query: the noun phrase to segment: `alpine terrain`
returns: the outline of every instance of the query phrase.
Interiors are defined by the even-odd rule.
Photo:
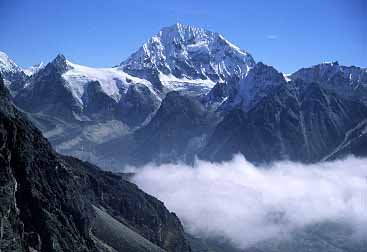
[[[0,216],[1,224],[0,251],[71,251],[118,251],[191,251],[180,222],[176,215],[168,211],[162,202],[143,192],[135,185],[125,180],[129,175],[105,172],[93,165],[74,158],[60,155],[56,153],[48,142],[41,134],[11,102],[8,91],[0,78],[0,137],[1,141],[0,160],[1,165],[0,182]]]
[[[316,222],[296,230],[286,240],[266,239],[245,249],[234,246],[232,241],[221,242],[215,234],[211,237],[197,237],[187,233],[185,222],[165,207],[164,203],[144,192],[132,182],[133,173],[126,173],[125,167],[135,171],[147,164],[158,165],[176,163],[195,166],[200,159],[217,164],[234,159],[234,155],[241,154],[254,165],[264,167],[283,160],[306,164],[342,159],[350,155],[367,157],[367,69],[356,66],[343,66],[336,62],[327,62],[303,68],[291,74],[285,74],[265,63],[256,61],[250,53],[228,41],[223,35],[200,28],[177,23],[162,29],[128,57],[105,68],[96,68],[80,65],[59,54],[50,62],[37,64],[28,68],[19,67],[5,52],[0,52],[0,252],[101,251],[105,252],[136,251],[199,252],[253,252],[298,251],[363,252],[367,246],[364,238],[358,244],[348,238],[351,231],[341,223],[332,221]]]
[[[337,62],[325,63],[302,69],[292,74],[284,75],[272,67],[254,60],[250,53],[234,45],[219,34],[202,29],[177,23],[160,31],[129,57],[116,66],[108,68],[92,68],[72,63],[61,54],[48,64],[39,64],[27,69],[20,69],[5,53],[1,54],[1,72],[15,104],[26,113],[59,152],[93,162],[107,169],[119,170],[125,165],[139,165],[152,161],[159,163],[177,161],[192,162],[197,157],[214,161],[229,160],[235,153],[242,153],[247,159],[257,163],[286,159],[305,162],[315,162],[344,156],[351,153],[363,156],[365,144],[363,136],[366,114],[367,69],[351,66],[341,66]],[[358,131],[363,132],[357,136],[351,133]]]

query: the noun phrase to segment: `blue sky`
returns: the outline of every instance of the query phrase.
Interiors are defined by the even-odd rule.
[[[57,53],[62,53],[73,62],[96,67],[111,66],[118,64],[136,50],[150,37],[157,33],[161,28],[178,22],[202,27],[223,34],[228,40],[251,53],[256,61],[262,61],[286,73],[292,72],[302,67],[326,61],[338,60],[340,64],[367,67],[367,0],[286,0],[271,1],[259,0],[255,1],[243,0],[203,0],[199,1],[189,0],[182,1],[166,0],[159,1],[137,0],[91,0],[87,1],[79,0],[0,0],[0,50],[6,52],[18,65],[27,66],[43,61],[47,62],[53,59]]]

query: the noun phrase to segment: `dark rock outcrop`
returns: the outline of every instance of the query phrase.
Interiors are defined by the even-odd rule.
[[[131,127],[136,127],[140,125],[153,113],[159,108],[160,102],[156,96],[144,85],[135,84],[129,87],[126,93],[120,101],[117,110],[116,117]]]
[[[123,176],[101,171],[96,167],[73,158],[58,155],[42,135],[9,101],[3,83],[0,83],[0,204],[0,219],[1,223],[0,246],[0,251],[74,251],[190,251],[190,247],[185,239],[183,230],[178,218],[164,207],[163,203],[146,194],[131,183],[124,180]],[[109,235],[101,230],[116,232]],[[118,232],[125,229],[126,233]]]
[[[51,115],[57,118],[60,118],[67,121],[74,121],[76,115],[81,113],[81,105],[75,100],[71,91],[66,87],[66,83],[62,76],[63,73],[68,70],[69,67],[66,63],[66,58],[62,55],[58,55],[54,60],[32,77],[32,83],[26,87],[14,97],[15,104],[29,113],[41,113],[47,115]]]
[[[367,120],[364,120],[357,125],[357,126],[350,130],[346,133],[343,141],[336,147],[336,149],[323,159],[327,160],[331,160],[343,158],[351,154],[357,157],[367,157]]]
[[[83,110],[84,114],[93,120],[100,121],[110,120],[114,118],[116,111],[117,104],[115,100],[102,91],[101,84],[97,81],[92,81],[87,84],[82,98],[83,100],[84,108]]]
[[[202,80],[209,79],[215,82],[226,79],[227,77],[236,75],[238,77],[246,73],[249,67],[253,66],[255,62],[251,55],[247,52],[235,46],[225,39],[222,35],[199,28],[178,23],[164,28],[155,36],[150,39],[126,60],[121,63],[120,67],[129,74],[149,80],[158,91],[162,89],[163,85],[159,79],[159,73],[175,76],[177,78],[185,77],[194,80]]]
[[[297,71],[290,76],[291,79],[296,80],[302,80],[307,83],[319,83],[323,88],[335,93],[343,97],[360,101],[367,104],[367,69],[354,66],[343,66],[336,62],[330,63],[324,63],[316,65],[311,67],[303,68]]]
[[[142,164],[153,161],[160,163],[173,162],[180,160],[189,161],[193,158],[196,151],[204,145],[206,137],[216,125],[218,118],[212,113],[208,112],[196,98],[188,95],[177,92],[171,92],[165,98],[156,114],[149,124],[137,131],[134,135],[134,139],[137,146],[135,150],[131,154],[134,159],[133,163]]]
[[[261,100],[254,108],[247,112],[240,110],[233,110],[227,114],[218,126],[200,156],[205,159],[216,161],[231,159],[234,154],[241,153],[251,162],[267,162],[285,159],[306,162],[317,162],[334,150],[343,140],[346,133],[367,117],[367,108],[360,103],[344,99],[322,88],[317,84],[306,85],[302,82],[296,82],[289,86],[282,85],[271,95]]]

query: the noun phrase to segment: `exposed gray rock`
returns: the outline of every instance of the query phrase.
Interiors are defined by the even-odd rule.
[[[58,155],[37,129],[11,104],[0,78],[0,162],[1,166],[0,175],[0,251],[40,251],[44,252],[61,251],[124,251],[128,248],[134,251],[152,251],[151,247],[167,251],[190,251],[189,243],[185,240],[183,229],[178,218],[164,207],[163,203],[143,192],[133,184],[125,180],[123,176],[102,171],[90,164],[71,158]],[[110,221],[137,236],[125,235],[126,243],[108,240],[101,233],[99,228],[110,227]],[[106,218],[101,218],[101,208]],[[119,237],[124,234],[115,234]]]
[[[135,76],[146,78],[154,83],[160,83],[158,73],[166,75],[172,75],[178,78],[187,78],[193,80],[209,80],[217,82],[231,76],[235,76],[239,77],[246,74],[249,68],[253,66],[255,62],[250,54],[227,41],[222,35],[199,28],[185,25],[178,23],[177,24],[164,28],[155,36],[150,39],[136,52],[119,65],[125,71]],[[148,78],[147,73],[155,73],[154,78]]]
[[[262,99],[254,108],[247,112],[238,109],[228,113],[218,126],[200,156],[213,161],[230,160],[235,153],[242,153],[250,162],[267,162],[285,159],[306,162],[315,162],[320,160],[335,149],[344,139],[346,133],[367,117],[367,108],[360,103],[344,99],[323,89],[317,84],[306,85],[302,82],[293,82],[293,87],[281,85],[275,90],[273,94]]]
[[[290,75],[290,78],[295,80],[298,79],[302,80],[307,83],[318,83],[324,88],[335,93],[340,95],[345,98],[349,98],[362,101],[363,103],[367,104],[367,69],[354,66],[343,66],[336,62],[330,63],[324,63],[310,67],[301,69]]]

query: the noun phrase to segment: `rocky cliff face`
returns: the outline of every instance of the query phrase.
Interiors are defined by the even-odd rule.
[[[48,142],[34,126],[19,112],[11,105],[2,82],[0,86],[0,162],[1,166],[0,177],[0,218],[1,222],[0,245],[0,251],[139,251],[190,251],[190,247],[184,237],[183,230],[178,218],[167,210],[161,202],[139,190],[136,186],[124,180],[122,176],[101,171],[96,167],[75,159],[61,156],[54,152]]]
[[[331,160],[345,157],[351,154],[358,157],[363,157],[367,156],[367,120],[365,119],[358,124],[353,128],[346,132],[345,136],[343,140],[329,155],[324,158],[324,160]]]
[[[355,149],[363,149],[365,145],[363,138],[346,140],[353,144],[342,143],[348,132],[353,136],[351,127],[365,119],[360,113],[353,113],[358,103],[367,105],[367,69],[351,66],[342,66],[335,62],[308,67],[286,76],[272,67],[260,62],[256,63],[248,52],[232,44],[220,34],[203,29],[178,23],[162,29],[127,59],[117,66],[108,68],[93,68],[71,63],[61,54],[44,67],[36,67],[34,73],[24,81],[8,86],[16,104],[28,113],[32,121],[52,143],[56,150],[66,155],[72,155],[97,164],[107,169],[121,169],[122,164],[141,164],[151,161],[192,161],[195,155],[219,161],[241,151],[248,159],[259,160],[263,154],[264,161],[291,158],[298,161],[322,160],[332,153],[364,153]],[[0,72],[23,72],[8,57],[0,56]],[[294,153],[293,146],[300,146],[304,154]],[[248,134],[258,133],[257,140]],[[315,91],[315,82],[322,91]],[[249,148],[249,139],[254,141]],[[211,136],[215,127],[217,132]],[[223,152],[222,157],[217,150]]]
[[[306,85],[301,81],[277,87],[272,94],[262,99],[254,108],[247,112],[240,109],[233,110],[227,114],[219,124],[210,139],[208,144],[201,154],[202,158],[216,161],[231,159],[233,154],[242,153],[249,160],[253,162],[266,162],[283,159],[307,162],[315,162],[320,160],[331,152],[343,141],[347,132],[355,127],[367,117],[367,108],[360,103],[347,100],[324,89],[317,84]]]
[[[19,92],[14,98],[16,105],[32,113],[40,113],[53,116],[57,118],[61,118],[67,121],[71,121],[74,120],[76,114],[81,113],[81,107],[77,100],[74,99],[71,90],[67,89],[66,81],[60,76],[71,67],[66,64],[66,60],[63,55],[59,55],[43,69],[32,77],[31,83]]]
[[[130,74],[143,77],[145,72],[155,72],[162,85],[169,88],[182,84],[196,83],[197,86],[201,85],[205,91],[205,83],[212,84],[231,76],[235,75],[239,77],[245,75],[255,62],[250,54],[227,41],[222,35],[199,28],[185,25],[178,23],[172,26],[164,28],[155,36],[146,42],[138,51],[133,54],[125,61],[120,64],[120,67]]]
[[[135,142],[137,143],[137,147],[132,155],[136,161],[144,164],[145,162],[154,161],[158,163],[174,162],[178,160],[183,160],[188,162],[192,160],[198,149],[202,148],[208,136],[214,128],[218,120],[215,114],[207,111],[197,99],[178,92],[170,92],[163,101],[157,113],[150,123],[137,131],[134,135]]]
[[[170,27],[163,28],[158,34],[150,39],[136,52],[117,67],[109,68],[92,68],[72,63],[60,54],[50,63],[34,72],[14,94],[16,103],[21,108],[29,112],[55,117],[56,120],[77,121],[75,122],[118,120],[132,127],[140,126],[144,122],[158,109],[160,102],[168,92],[175,91],[187,92],[191,94],[206,94],[218,82],[226,83],[227,78],[242,77],[256,64],[250,54],[227,41],[222,35],[199,28],[177,24]],[[0,68],[0,72],[4,74],[9,72],[24,73],[9,58],[6,69]]]
[[[240,109],[244,111],[247,111],[254,107],[264,98],[272,94],[277,87],[286,85],[286,81],[283,75],[276,70],[272,67],[259,62],[249,71],[247,75],[240,79],[238,84],[231,96],[228,96],[228,98],[219,109],[223,110],[227,110]]]
[[[192,162],[196,154],[205,144],[208,137],[220,119],[215,113],[206,110],[200,102],[198,97],[193,97],[183,93],[174,91],[167,94],[151,121],[139,128],[135,131],[122,137],[117,140],[102,144],[97,149],[98,153],[121,165],[130,164],[130,165],[139,166],[150,162],[161,163],[175,162],[180,160],[186,162]]]
[[[330,63],[324,63],[310,67],[301,69],[291,75],[290,74],[290,78],[295,80],[299,79],[304,81],[307,83],[319,83],[322,87],[342,96],[346,98],[358,100],[366,104],[367,102],[367,70],[359,67],[353,66],[343,66],[336,62]]]
[[[28,79],[28,77],[23,70],[12,61],[8,56],[8,55],[3,52],[0,51],[0,73],[2,74],[4,81],[4,83],[8,88],[14,95],[20,90],[24,87],[25,84]]]
[[[64,56],[60,54],[51,62],[31,76],[26,86],[13,97],[17,105],[28,112],[55,117],[55,120],[60,120],[80,124],[84,122],[93,121],[119,120],[127,123],[133,127],[145,120],[148,115],[158,107],[157,102],[158,98],[151,89],[148,82],[132,77],[121,71],[111,68],[90,68],[71,63]],[[138,112],[141,117],[131,119],[130,114],[131,108],[142,107]],[[147,100],[146,104],[141,101],[137,101],[134,97],[138,96]]]

